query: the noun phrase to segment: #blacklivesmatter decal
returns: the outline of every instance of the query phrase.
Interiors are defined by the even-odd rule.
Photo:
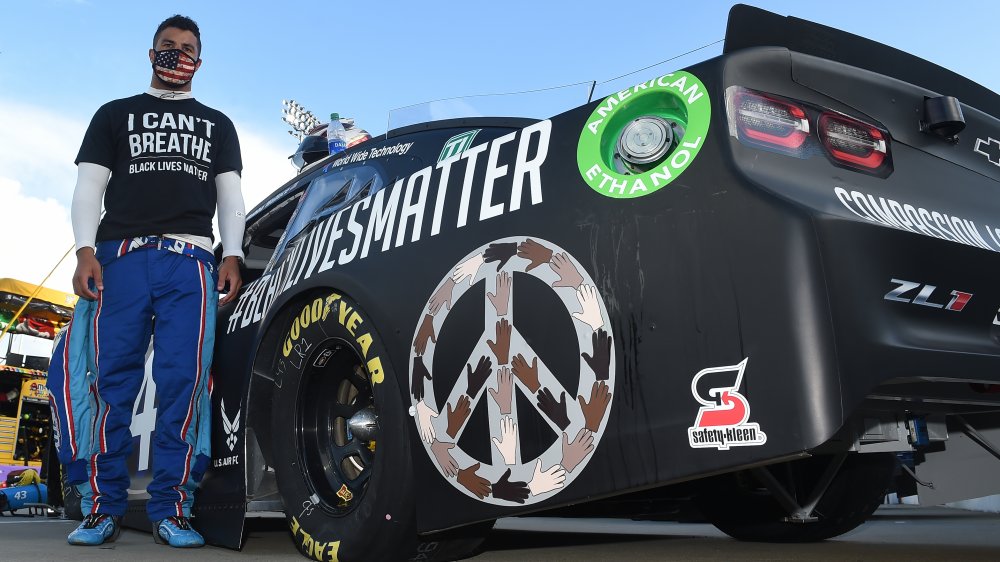
[[[748,423],[750,409],[748,401],[739,391],[749,357],[736,365],[704,369],[695,375],[691,385],[692,392],[695,398],[702,406],[699,410],[693,427],[688,428],[689,441],[692,448],[712,448],[725,451],[734,446],[755,446],[765,444],[767,436],[756,423]]]
[[[545,120],[478,145],[466,148],[441,161],[422,169],[335,213],[314,225],[311,231],[278,258],[279,264],[244,289],[227,324],[227,334],[259,322],[267,313],[277,297],[301,281],[331,269],[412,243],[463,227],[470,222],[484,221],[543,202],[543,184],[540,170],[547,157],[552,123]],[[457,215],[445,215],[445,201],[458,198]]]
[[[140,115],[129,113],[127,122],[128,140],[131,159],[129,170],[130,175],[156,171],[179,171],[189,173],[201,181],[207,181],[212,159],[212,134],[216,123],[204,118],[191,116],[181,113],[162,113],[148,112]]]
[[[449,270],[433,292],[416,326],[410,358],[412,414],[425,450],[444,478],[464,495],[495,505],[532,504],[554,496],[582,472],[606,429],[615,383],[615,353],[606,306],[592,279],[576,259],[550,241],[522,236],[499,239],[474,250]],[[538,306],[540,302],[524,302],[528,298],[545,300],[565,322],[552,324],[573,331],[561,339],[567,349],[536,349],[520,331],[526,327],[516,317]],[[473,346],[462,353],[449,347],[456,341],[440,339],[442,327],[455,309],[483,311],[483,326],[467,327],[481,332]],[[456,383],[442,397],[435,394],[435,358],[452,358],[458,352],[464,357]],[[476,413],[482,423],[472,430]],[[479,303],[460,302],[464,299],[483,299]],[[559,374],[572,373],[572,381]]]
[[[689,73],[678,71],[634,86],[605,98],[589,118],[579,140],[577,154],[579,171],[589,186],[600,194],[614,198],[633,198],[650,194],[664,187],[679,177],[694,160],[705,141],[711,119],[711,103],[707,90],[697,77]],[[637,118],[650,115],[660,117],[676,123],[684,130],[683,136],[664,161],[644,173],[625,173],[615,166],[618,137],[628,123]]]

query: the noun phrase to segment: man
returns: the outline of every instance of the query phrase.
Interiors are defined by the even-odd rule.
[[[214,342],[215,308],[237,296],[241,283],[239,266],[244,225],[244,204],[240,190],[241,157],[235,128],[225,115],[193,99],[190,80],[202,64],[200,30],[193,20],[176,14],[159,25],[148,55],[154,71],[148,92],[104,104],[93,117],[77,157],[78,175],[71,212],[79,262],[72,283],[80,299],[68,330],[55,348],[48,383],[56,416],[57,447],[69,481],[79,489],[85,521],[67,537],[72,545],[99,545],[117,538],[126,508],[129,479],[127,465],[132,443],[130,428],[133,406],[144,377],[145,356],[151,337],[153,344],[152,374],[158,399],[152,478],[147,509],[156,542],[184,547],[204,545],[204,539],[189,524],[192,495],[209,462],[211,405],[208,380]],[[217,268],[212,250],[212,218],[218,206],[224,262]],[[218,302],[218,293],[228,286],[228,295]],[[102,195],[106,214],[101,218]]]

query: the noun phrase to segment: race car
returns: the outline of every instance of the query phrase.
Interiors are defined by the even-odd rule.
[[[959,75],[887,46],[807,21],[737,5],[732,9],[723,55],[646,81],[548,119],[462,118],[400,128],[309,165],[247,215],[245,285],[235,303],[220,309],[213,379],[213,460],[196,498],[195,522],[210,543],[239,548],[247,512],[283,511],[298,550],[316,560],[449,560],[472,554],[497,518],[530,514],[586,512],[618,500],[682,496],[725,533],[743,540],[812,541],[837,536],[862,523],[881,501],[904,453],[937,502],[995,493],[1000,421],[1000,210],[1000,96]],[[152,398],[144,392],[135,411],[143,417]],[[134,472],[148,471],[148,449]]]

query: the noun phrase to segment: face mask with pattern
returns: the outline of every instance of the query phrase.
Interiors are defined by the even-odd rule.
[[[168,84],[178,86],[182,86],[190,82],[196,70],[197,60],[180,49],[157,50],[152,65],[154,72],[159,79]]]

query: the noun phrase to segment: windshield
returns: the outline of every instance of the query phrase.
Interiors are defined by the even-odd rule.
[[[722,39],[648,66],[607,79],[586,81],[559,86],[507,93],[477,94],[441,99],[409,105],[394,109],[389,112],[387,126],[388,131],[416,124],[449,119],[490,116],[495,117],[516,117],[545,119],[637,84],[702,61],[722,53]]]
[[[305,234],[310,231],[311,226],[354,201],[377,191],[383,186],[383,180],[377,169],[370,165],[348,167],[345,171],[337,169],[328,171],[314,180],[307,188],[287,227],[284,231],[272,256],[268,269],[279,263],[286,250]]]

